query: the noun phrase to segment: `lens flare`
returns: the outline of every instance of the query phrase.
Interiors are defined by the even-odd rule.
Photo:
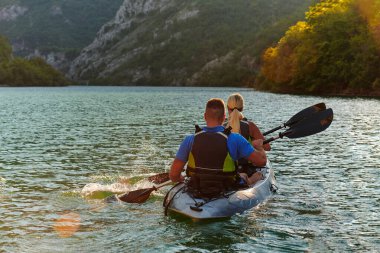
[[[54,225],[54,229],[58,234],[61,238],[66,238],[71,237],[74,233],[78,231],[80,224],[81,219],[79,214],[72,212],[67,213],[63,214],[55,221]]]

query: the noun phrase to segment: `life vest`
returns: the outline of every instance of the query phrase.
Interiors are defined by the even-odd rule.
[[[242,158],[237,161],[237,170],[239,173],[242,172],[247,174],[249,178],[253,173],[257,172],[256,171],[256,166],[254,166],[251,162],[244,158]],[[240,120],[240,134],[251,144],[254,139],[250,134],[249,125],[249,121],[246,119],[248,118],[242,118],[244,119]],[[224,126],[225,126],[229,123],[225,123]]]
[[[242,118],[244,119],[240,120],[240,134],[250,143],[252,142],[253,138],[254,137],[250,136],[249,125],[247,118]],[[247,159],[243,158],[242,158],[237,161],[237,165],[239,169],[239,171],[243,172],[243,167],[246,167],[252,165]],[[228,123],[228,122],[224,124],[225,128]]]
[[[246,139],[250,142],[251,142],[253,138],[250,135],[249,127],[249,123],[247,119],[248,118],[242,118],[244,119],[240,120],[240,134]],[[225,127],[226,127],[228,123],[229,122],[227,122],[222,125]]]
[[[250,135],[249,127],[249,123],[247,119],[245,118],[243,118],[240,122],[240,133],[246,140],[250,142],[252,141],[252,137]]]
[[[240,121],[240,133],[251,145],[251,143],[253,139],[250,135],[249,127],[249,123],[247,119],[246,118],[242,118],[244,119]],[[242,158],[238,160],[238,167],[241,169],[240,167],[244,167],[251,164],[247,159],[243,158]]]
[[[189,188],[191,188],[192,192],[200,197],[207,197],[211,198],[219,195],[223,192],[232,188],[236,185],[237,175],[236,168],[236,164],[231,157],[228,151],[227,142],[230,129],[223,132],[207,132],[198,128],[194,136],[194,140],[191,151],[189,155],[186,173],[190,178]]]

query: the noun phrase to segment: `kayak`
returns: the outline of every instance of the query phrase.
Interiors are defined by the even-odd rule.
[[[165,213],[172,212],[186,216],[194,220],[198,220],[230,217],[238,213],[242,213],[255,207],[267,200],[277,189],[274,173],[269,160],[268,159],[266,166],[255,169],[263,174],[263,178],[250,187],[229,192],[224,193],[223,196],[212,199],[194,198],[187,190],[186,183],[179,183],[169,190],[164,200]]]

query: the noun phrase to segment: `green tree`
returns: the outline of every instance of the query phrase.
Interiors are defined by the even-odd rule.
[[[41,58],[34,58],[30,60],[23,59],[18,57],[14,58],[12,56],[12,49],[7,39],[3,37],[0,37],[0,84],[14,86],[59,85],[66,85],[70,82],[58,71],[48,64]]]
[[[310,8],[306,15],[306,22],[300,22],[290,28],[283,38],[278,42],[277,46],[266,50],[263,55],[261,73],[264,77],[263,82],[270,82],[273,88],[279,90],[294,90],[303,92],[326,93],[333,93],[348,89],[371,89],[372,85],[379,76],[380,61],[379,46],[369,28],[368,21],[359,11],[358,4],[361,0],[326,0]],[[372,5],[379,9],[380,5]]]
[[[4,37],[0,35],[0,63],[5,61],[9,61],[12,57],[12,48],[7,39]]]

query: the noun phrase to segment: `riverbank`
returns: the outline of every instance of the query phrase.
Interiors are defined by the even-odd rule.
[[[288,86],[284,87],[285,85],[281,87],[262,84],[258,85],[259,84],[252,84],[248,86],[260,91],[269,92],[278,94],[301,95],[314,96],[337,97],[353,97],[376,98],[380,98],[380,88],[376,89],[370,88],[372,89],[366,88],[368,89],[362,88],[357,89],[351,88],[342,88],[344,89],[336,88],[327,88],[323,90],[308,91],[300,90]]]
[[[333,90],[319,91],[307,92],[301,91],[294,89],[281,89],[249,84],[248,85],[237,87],[239,86],[182,86],[160,85],[153,86],[149,85],[101,85],[81,84],[77,84],[73,83],[67,85],[61,84],[63,85],[10,85],[0,84],[0,88],[14,88],[21,87],[19,88],[36,87],[56,87],[85,86],[90,86],[97,87],[101,86],[110,87],[114,86],[117,87],[172,87],[195,88],[200,87],[215,88],[234,88],[238,89],[243,88],[250,88],[254,89],[258,91],[280,94],[299,95],[314,96],[337,97],[352,97],[375,98],[380,98],[380,89],[355,89],[349,88],[342,90],[335,89]]]

